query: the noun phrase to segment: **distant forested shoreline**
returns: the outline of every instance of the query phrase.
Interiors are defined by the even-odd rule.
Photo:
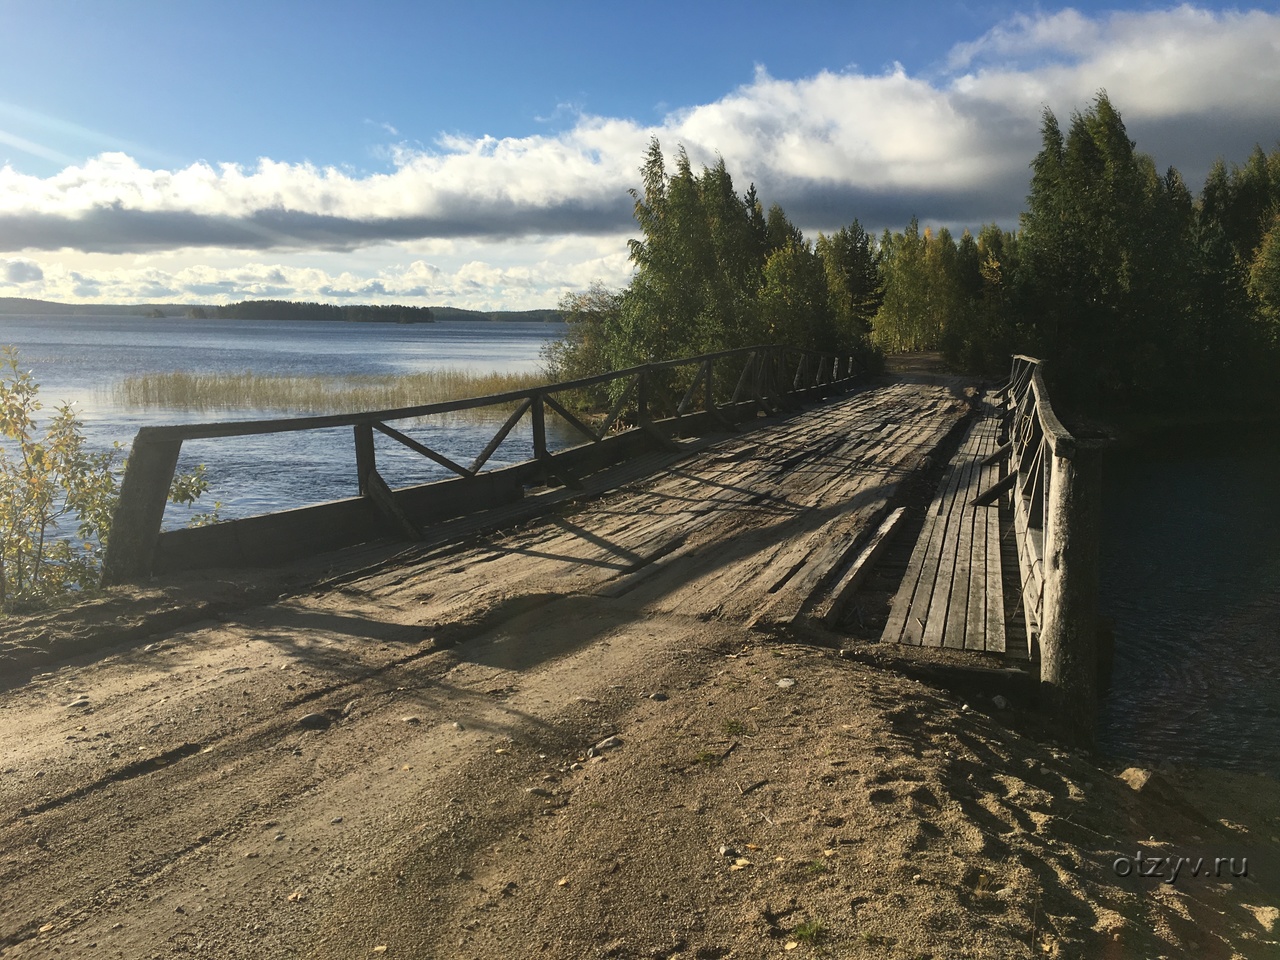
[[[335,322],[370,322],[415,323],[443,321],[560,322],[564,317],[559,309],[540,309],[520,311],[481,311],[447,306],[421,307],[398,305],[341,305],[275,300],[243,301],[228,305],[200,304],[70,304],[29,298],[0,297],[0,316],[122,316],[158,319],[230,319]]]

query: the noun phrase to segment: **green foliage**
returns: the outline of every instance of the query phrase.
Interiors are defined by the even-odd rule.
[[[824,352],[836,350],[838,346],[835,323],[823,261],[803,240],[790,240],[771,252],[764,264],[762,285],[758,302],[765,341],[801,345]]]
[[[596,287],[562,300],[561,309],[569,323],[569,335],[543,355],[553,376],[586,374],[766,342],[823,350],[867,352],[867,315],[879,288],[873,251],[857,221],[815,250],[776,204],[766,214],[754,187],[739,196],[722,159],[696,174],[683,148],[676,154],[674,174],[668,174],[659,142],[652,140],[641,170],[642,188],[631,191],[641,236],[628,242],[636,273],[628,288],[615,295]]]
[[[725,733],[729,736],[741,736],[746,733],[747,727],[742,721],[734,719],[735,720],[727,720],[724,725]]]
[[[1175,170],[1159,175],[1151,158],[1136,151],[1117,110],[1101,92],[1090,110],[1075,116],[1065,138],[1051,113],[1044,113],[1042,148],[1033,165],[1032,189],[1022,221],[1014,308],[1021,347],[1050,358],[1057,399],[1080,406],[1156,407],[1189,402],[1188,381],[1215,388],[1215,397],[1228,402],[1250,383],[1265,381],[1258,317],[1243,296],[1244,267],[1262,237],[1261,220],[1274,205],[1268,162],[1259,149],[1244,168],[1229,175],[1220,163],[1210,175],[1198,205]]]
[[[567,325],[567,331],[564,339],[548,342],[541,354],[549,382],[562,382],[601,374],[610,370],[610,342],[617,334],[622,296],[608,290],[597,280],[586,291],[566,294],[559,303],[559,309]]]
[[[1136,409],[1268,398],[1280,391],[1280,150],[1267,154],[1257,147],[1242,166],[1217,163],[1196,199],[1175,169],[1159,173],[1152,158],[1135,149],[1118,111],[1103,92],[1063,130],[1049,110],[1042,115],[1042,146],[1032,162],[1031,190],[1018,232],[1006,232],[993,223],[957,239],[946,229],[922,229],[917,220],[873,242],[857,221],[811,245],[776,203],[766,212],[753,186],[739,197],[722,161],[696,174],[682,148],[669,176],[659,142],[652,140],[633,199],[642,236],[629,242],[636,275],[627,289],[613,295],[596,288],[565,300],[571,334],[547,353],[552,372],[577,375],[761,342],[855,353],[874,369],[881,350],[942,350],[952,366],[995,377],[1007,372],[1010,353],[1032,353],[1046,358],[1060,406]]]
[[[109,538],[111,519],[125,465],[118,445],[108,452],[87,450],[81,423],[70,404],[57,405],[42,434],[38,430],[39,387],[30,371],[20,370],[17,350],[10,346],[2,349],[3,367],[0,380],[0,611],[41,606],[99,586],[101,561]],[[203,466],[175,478],[170,497],[176,503],[194,503],[209,487]]]
[[[870,333],[873,319],[883,298],[879,253],[872,238],[856,219],[849,226],[843,227],[830,236],[819,235],[815,248],[823,263],[837,334],[841,341],[850,343],[865,340]]]
[[[1280,343],[1280,215],[1276,215],[1269,231],[1261,239],[1249,269],[1248,282],[1249,293],[1258,301],[1260,315],[1266,326],[1266,336],[1274,346]]]
[[[819,943],[825,936],[827,932],[827,926],[822,920],[814,918],[802,922],[795,927],[792,932],[797,941],[813,945]]]
[[[1017,234],[1001,231],[994,223],[981,228],[976,241],[968,231],[963,234],[957,249],[957,264],[960,301],[944,329],[941,344],[945,357],[954,368],[996,377],[1007,373],[1010,355],[1015,351],[1017,343],[1010,306],[1010,287],[1017,270]]]
[[[874,340],[886,350],[909,351],[937,349],[962,305],[962,290],[959,253],[952,235],[944,228],[935,234],[927,228],[922,234],[917,220],[913,218],[905,231],[896,234],[886,231],[881,243],[881,268],[883,280],[883,300],[873,320]]]

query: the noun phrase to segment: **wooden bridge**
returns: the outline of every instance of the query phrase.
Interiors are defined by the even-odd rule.
[[[383,536],[431,546],[561,513],[569,500],[588,504],[578,518],[552,520],[530,555],[558,558],[581,590],[767,629],[840,626],[869,573],[907,528],[919,531],[884,619],[882,642],[945,648],[1037,665],[1057,709],[1088,730],[1094,702],[1096,577],[1096,454],[1066,431],[1051,410],[1039,360],[1016,356],[1008,381],[989,393],[957,377],[867,378],[851,359],[777,347],[757,347],[644,366],[567,383],[476,399],[349,415],[143,428],[134,441],[105,565],[108,583],[203,567],[272,564]],[[352,427],[351,460],[359,496],[195,529],[160,531],[166,495],[183,441],[329,428]],[[413,437],[414,425],[435,416],[488,406],[505,412],[501,425],[466,465]],[[453,477],[392,491],[379,473],[375,439],[409,448]],[[488,468],[495,453],[527,419],[532,456],[511,466]],[[907,504],[907,483],[939,471],[942,476],[926,509]],[[555,416],[580,442],[552,450],[546,418]],[[619,489],[630,492],[625,509],[591,508],[594,498]]]

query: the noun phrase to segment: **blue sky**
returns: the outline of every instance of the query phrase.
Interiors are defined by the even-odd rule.
[[[1162,167],[1175,164],[1195,188],[1215,157],[1241,161],[1255,142],[1269,149],[1280,140],[1280,14],[1276,6],[1131,4],[895,3],[471,3],[206,2],[0,0],[0,295],[101,302],[222,302],[253,297],[434,304],[513,309],[546,306],[595,279],[620,287],[629,275],[630,198],[646,142],[657,135],[669,155],[682,143],[697,163],[722,155],[741,190],[754,180],[767,204],[776,200],[812,235],[858,219],[871,230],[902,227],[911,216],[957,229],[993,221],[1015,227],[1045,106],[1065,119],[1105,87],[1137,142]]]

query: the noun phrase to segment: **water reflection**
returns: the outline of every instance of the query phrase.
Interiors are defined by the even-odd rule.
[[[1105,749],[1122,757],[1151,763],[1163,760],[1280,773],[1280,507],[1276,479],[1280,471],[1280,431],[1236,429],[1188,437],[1114,453],[1106,468],[1101,611],[1115,621],[1116,657],[1112,688],[1104,704],[1101,737]]]

